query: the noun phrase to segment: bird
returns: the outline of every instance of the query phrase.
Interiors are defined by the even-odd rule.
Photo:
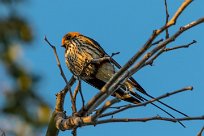
[[[69,69],[73,74],[94,87],[100,90],[110,79],[116,72],[116,70],[114,66],[109,59],[107,59],[99,63],[89,64],[87,63],[94,59],[98,59],[109,56],[100,45],[99,43],[92,39],[77,32],[69,32],[69,33],[65,35],[62,39],[62,45],[65,49],[65,60],[66,64]],[[133,97],[130,93],[133,93],[133,88],[137,88],[139,92],[144,92],[144,89],[138,84],[134,84],[132,81],[128,80],[122,84],[120,88],[116,90],[112,96],[116,97],[119,99],[132,103],[136,104],[140,103],[145,100],[141,97],[136,93],[135,92]]]
[[[65,48],[65,62],[68,68],[74,76],[75,76],[81,79],[92,86],[100,90],[110,79],[113,75],[117,72],[115,67],[120,68],[122,67],[112,58],[112,57],[108,55],[98,42],[93,39],[78,32],[70,32],[66,34],[65,34],[62,39],[62,44],[61,46]],[[112,94],[112,96],[124,101],[134,104],[139,104],[145,101],[147,101],[147,99],[140,95],[138,94],[140,93],[145,95],[153,99],[154,99],[154,97],[147,93],[141,85],[132,77],[131,76],[128,80],[121,84],[119,88]],[[157,100],[158,102],[171,109],[187,117],[189,116],[168,105],[159,100]],[[103,61],[99,63],[89,63],[94,59],[98,59],[103,58],[108,56],[112,59],[106,59]],[[150,104],[152,104],[172,117],[175,118],[175,117],[165,110],[153,103]],[[135,88],[138,92],[138,93],[134,91]],[[179,122],[182,126],[184,126],[183,124]]]

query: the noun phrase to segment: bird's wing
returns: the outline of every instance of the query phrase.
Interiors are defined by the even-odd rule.
[[[146,92],[136,80],[132,77],[129,78],[133,86],[140,92],[153,99],[154,99],[156,98],[152,96]],[[105,55],[109,56],[105,51],[100,45],[100,44],[93,39],[88,37],[87,38],[91,41],[93,46],[96,47],[99,51]],[[186,114],[181,112],[174,108],[166,104],[159,100],[156,101],[163,105],[183,115],[187,117],[189,116],[187,115]],[[111,61],[119,70],[121,67],[121,65],[111,57]],[[137,98],[139,95],[139,99],[140,98],[147,101],[148,100],[132,91],[131,94]],[[174,118],[174,116],[173,116],[169,113],[163,109],[153,103],[152,104],[163,111],[169,115]],[[180,121],[179,123],[183,126],[183,125]]]
[[[90,39],[89,44],[91,44],[96,48],[102,53],[105,55],[109,56],[105,51],[100,45],[98,42],[93,39],[89,37],[84,36],[88,39]],[[133,86],[140,92],[144,94],[148,94],[147,93],[136,80],[132,77],[130,77],[130,81],[131,81]],[[111,61],[119,70],[121,67],[121,65],[111,57]]]
[[[108,55],[107,54],[103,48],[102,48],[98,42],[91,38],[86,36],[83,36],[86,38],[86,42],[89,44],[90,44],[96,48],[96,50],[97,48],[99,52],[104,55]]]

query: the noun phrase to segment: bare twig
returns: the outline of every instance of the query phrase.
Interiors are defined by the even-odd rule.
[[[145,63],[142,67],[146,66],[147,65],[151,65],[152,66],[154,62],[154,60],[156,60],[159,56],[165,52],[167,52],[173,50],[184,48],[187,48],[192,45],[196,43],[196,42],[194,39],[193,41],[185,45],[182,45],[171,48],[163,48],[157,53],[149,60],[145,62]]]
[[[53,50],[54,52],[55,58],[56,56],[57,66],[59,67],[61,76],[62,76],[66,84],[68,84],[68,82],[62,68],[60,62],[59,58],[57,54],[56,47],[49,42],[46,36],[45,35],[44,39]]]
[[[193,41],[185,45],[178,46],[171,48],[165,48],[164,51],[166,52],[177,49],[183,48],[187,48],[192,45],[196,43],[198,41],[194,40]]]
[[[79,91],[82,101],[82,107],[84,107],[85,103],[85,99],[84,99],[81,87],[81,79],[79,79]]]
[[[76,98],[78,93],[80,89],[80,83],[78,79],[78,83],[74,91],[73,97],[76,102]]]
[[[157,30],[156,31],[156,35],[158,35],[162,32],[168,28],[173,25],[175,25],[177,20],[180,15],[185,9],[193,0],[184,0],[184,1],[180,7],[178,9],[174,15],[171,19],[172,20],[168,21],[168,23],[164,26]]]
[[[157,116],[153,116],[155,117],[143,118],[114,118],[102,120],[89,124],[90,125],[104,124],[107,123],[122,122],[144,122],[156,120],[160,120],[172,122],[176,122],[175,123],[179,121],[183,121],[198,120],[204,120],[204,116],[192,117],[177,118],[173,119],[175,118],[168,118]]]
[[[151,46],[156,45],[163,41],[165,39],[161,39],[151,44]]]
[[[112,53],[110,57],[112,58],[114,56],[120,54],[120,52],[115,52],[113,53]]]
[[[192,90],[194,88],[192,87],[186,87],[181,89],[168,93],[165,94],[155,98],[156,99],[152,99],[143,103],[135,105],[130,104],[124,107],[123,107],[120,109],[107,113],[101,115],[100,117],[104,117],[113,115],[117,113],[121,112],[130,108],[138,107],[142,106],[146,106],[146,105],[162,99],[178,93],[180,93],[184,91]]]
[[[95,125],[93,126],[100,124],[110,123],[119,122],[144,122],[156,120],[160,120],[172,122],[184,121],[197,120],[204,120],[204,115],[202,116],[193,117],[175,118],[169,118],[157,116],[152,117],[140,118],[113,118],[101,120],[97,121],[98,120],[92,120],[91,116],[83,117],[69,117],[66,119],[62,117],[59,116],[62,114],[59,114],[58,118],[60,118],[60,121],[56,122],[58,123],[57,125],[58,129],[63,130],[70,130],[78,126],[82,126]]]
[[[103,107],[96,111],[97,112],[93,115],[92,116],[92,120],[96,120],[99,116],[100,117],[101,114],[105,111],[112,105],[116,103],[120,102],[120,100],[116,98],[115,98],[111,100],[106,102],[103,106],[101,106]]]
[[[166,16],[166,20],[165,24],[166,26],[169,20],[169,18],[168,7],[167,2],[168,1],[164,0],[165,4],[165,8]],[[165,36],[166,39],[170,37],[169,36],[168,27],[165,31],[166,33],[166,38]]]
[[[120,109],[129,105],[133,105],[131,104],[125,104],[127,105],[115,106],[110,106],[109,109]]]
[[[54,45],[51,44],[48,40],[46,36],[45,36],[44,40],[48,43],[49,46],[53,49],[55,57],[56,57],[57,63],[58,66],[60,71],[61,75],[63,78],[67,86],[69,85],[69,84],[64,73],[62,68],[60,62],[57,52],[57,51]],[[72,109],[75,114],[77,111],[74,101],[73,95],[71,91],[70,89],[70,91],[68,90],[66,91],[69,91],[70,96],[72,104]]]
[[[173,41],[184,32],[189,29],[199,24],[204,23],[204,18],[201,18],[188,24],[182,27],[173,35],[161,43],[156,47],[149,52],[134,66],[133,67],[129,72],[129,77],[133,75],[136,72],[142,68],[142,67],[149,58],[150,58],[161,49],[171,42]]]
[[[56,94],[56,98],[55,111],[54,111],[50,120],[46,134],[46,136],[57,136],[59,132],[59,130],[56,126],[56,122],[60,121],[59,120],[59,118],[56,117],[60,117],[61,120],[61,118],[65,118],[64,107],[64,102],[67,90],[69,90],[74,83],[76,79],[72,76],[72,77],[68,83],[68,85],[62,90],[58,93]]]
[[[202,128],[197,135],[198,136],[202,136],[203,130],[204,132],[204,127],[202,127]]]
[[[72,135],[75,136],[77,136],[77,128],[74,128],[72,131]]]

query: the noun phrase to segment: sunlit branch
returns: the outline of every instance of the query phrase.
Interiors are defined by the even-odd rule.
[[[100,117],[103,117],[110,116],[123,111],[128,109],[142,106],[146,106],[146,105],[162,99],[168,97],[172,96],[170,95],[175,95],[175,94],[190,90],[194,89],[192,88],[194,87],[186,87],[178,90],[172,91],[174,92],[167,93],[158,97],[157,97],[154,99],[152,99],[148,101],[144,102],[140,104],[134,105],[130,104],[117,110],[107,113],[101,115]]]

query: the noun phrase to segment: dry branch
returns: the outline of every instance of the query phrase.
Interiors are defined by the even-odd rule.
[[[150,58],[152,59],[150,59],[143,64],[143,66],[141,66],[141,68],[145,66],[150,65],[152,66],[154,62],[154,60],[156,60],[159,56],[165,52],[171,51],[174,50],[183,48],[187,48],[192,45],[196,43],[196,42],[194,39],[193,41],[185,45],[176,46],[171,48],[166,48],[166,47],[161,49],[161,50],[152,57]]]
[[[56,95],[56,99],[55,110],[52,114],[52,116],[50,120],[46,134],[46,136],[57,136],[59,132],[59,130],[56,126],[57,122],[59,122],[59,119],[56,117],[60,116],[61,118],[65,118],[66,116],[64,112],[64,102],[66,94],[67,91],[70,90],[71,86],[74,84],[75,80],[76,79],[72,76],[66,87],[58,93]]]
[[[175,123],[179,121],[183,121],[198,120],[204,120],[204,116],[192,117],[186,118],[188,117],[182,118],[168,118],[164,117],[156,116],[155,117],[143,118],[114,118],[103,120],[98,121],[93,124],[88,124],[91,125],[95,125],[108,123],[121,122],[145,122],[155,120],[159,121],[158,120],[166,121],[175,122]]]
[[[140,66],[144,64],[145,62],[151,55],[150,53],[145,55],[145,59],[144,59],[138,63],[137,62],[136,68],[132,69],[130,73],[128,73],[128,68],[130,68],[139,57],[143,55],[143,53],[147,51],[151,46],[154,39],[162,32],[171,26],[175,24],[176,21],[179,16],[183,11],[191,2],[191,0],[185,0],[169,22],[163,27],[153,32],[153,33],[150,38],[145,44],[129,61],[112,77],[101,90],[102,91],[98,94],[92,100],[91,99],[87,105],[85,105],[86,110],[90,111],[90,113],[95,109],[109,96],[114,93],[114,91],[118,88],[114,86],[116,86],[124,81],[124,79],[127,79],[133,75],[140,67]],[[202,19],[200,19],[195,22],[197,23],[192,23],[192,25],[184,27],[184,29],[179,29],[182,30],[178,33],[175,34],[177,35],[172,38],[175,38],[179,36],[182,32],[204,21],[202,21]],[[161,43],[163,43],[166,45],[169,43],[165,41]],[[83,113],[82,109],[81,111],[82,115],[88,114],[87,113]],[[172,40],[174,40],[175,39],[170,39]],[[161,46],[161,44],[160,43],[160,48]],[[167,38],[169,39],[171,38]]]
[[[103,114],[99,117],[102,117],[111,116],[115,114],[123,111],[128,109],[142,106],[146,106],[146,105],[162,99],[168,97],[172,95],[174,95],[178,93],[180,93],[186,91],[193,90],[193,87],[189,86],[191,87],[186,87],[172,92],[168,93],[165,94],[155,98],[156,99],[152,99],[143,103],[135,105],[130,104],[117,110],[104,114]]]
[[[120,102],[120,100],[116,98],[115,98],[111,100],[106,102],[102,107],[103,108],[98,109],[94,115],[92,115],[92,120],[94,120],[94,121],[100,117],[102,113],[106,111],[110,106],[116,103]]]
[[[203,130],[204,132],[204,127],[202,127],[202,128],[198,134],[196,135],[198,136],[202,136]]]
[[[204,18],[201,18],[188,24],[182,27],[173,35],[164,41],[160,43],[159,44],[159,45],[146,54],[142,59],[143,60],[141,60],[134,66],[133,67],[130,71],[129,77],[142,68],[142,67],[148,60],[150,58],[155,54],[161,49],[167,45],[168,44],[172,42],[179,36],[184,32],[189,29],[195,26],[201,24],[199,23],[204,23]]]
[[[72,77],[69,82],[67,80],[65,76],[61,67],[60,63],[55,46],[52,46],[45,36],[45,40],[53,50],[55,55],[60,72],[62,76],[66,83],[66,87],[55,96],[57,97],[55,110],[53,113],[47,132],[47,136],[53,135],[57,135],[60,130],[72,130],[74,136],[77,135],[77,128],[82,126],[102,124],[106,123],[121,122],[143,122],[155,120],[160,120],[173,122],[177,122],[191,120],[204,120],[204,116],[196,117],[174,118],[168,118],[157,116],[146,118],[116,118],[106,119],[102,120],[103,117],[111,116],[117,113],[121,112],[130,108],[144,106],[148,104],[153,104],[153,102],[158,101],[162,99],[181,92],[194,89],[192,87],[188,87],[169,93],[163,95],[140,104],[136,105],[128,104],[130,105],[122,106],[118,109],[104,114],[106,110],[119,101],[118,99],[113,99],[106,102],[104,101],[119,88],[122,83],[129,79],[134,82],[132,75],[145,66],[149,64],[152,64],[155,59],[163,53],[168,51],[182,48],[186,48],[192,45],[197,41],[194,41],[186,45],[178,46],[171,48],[166,48],[166,44],[167,45],[172,42],[185,31],[199,24],[204,22],[204,18],[201,18],[180,28],[178,31],[171,36],[169,36],[168,30],[171,26],[175,25],[178,18],[184,10],[193,0],[185,0],[178,9],[170,20],[169,19],[168,6],[166,0],[165,1],[166,21],[164,26],[154,31],[150,37],[140,50],[121,68],[119,70],[91,100],[84,106],[84,101],[83,96],[81,93],[81,89],[80,78],[76,88],[73,96],[71,90],[70,90],[76,79]],[[67,117],[64,111],[64,101],[66,93],[69,89],[72,105],[72,110],[75,114]],[[111,56],[107,56],[98,59],[94,59],[86,64],[84,67],[84,70],[90,63],[100,63],[106,60],[113,61],[112,56],[119,53],[116,53]],[[79,91],[82,98],[83,106],[77,113],[76,104],[76,97]],[[154,41],[164,30],[166,33],[166,39],[164,40],[162,39],[155,42]],[[150,50],[150,47],[156,44],[159,44],[156,46]],[[106,103],[100,108],[97,108],[104,102]],[[138,61],[135,65],[133,64]],[[149,52],[145,54],[149,50]],[[202,129],[200,133],[202,133]]]
[[[46,36],[45,36],[44,40],[48,43],[49,46],[53,49],[55,57],[56,57],[57,64],[59,68],[61,75],[63,78],[67,86],[69,86],[69,84],[64,73],[62,68],[61,65],[57,52],[56,47],[49,42]],[[72,108],[74,114],[75,113],[77,112],[76,106],[74,101],[75,101],[73,97],[73,95],[70,89],[66,91],[69,91],[70,96],[72,104]],[[65,92],[65,96],[66,94],[68,92]]]

